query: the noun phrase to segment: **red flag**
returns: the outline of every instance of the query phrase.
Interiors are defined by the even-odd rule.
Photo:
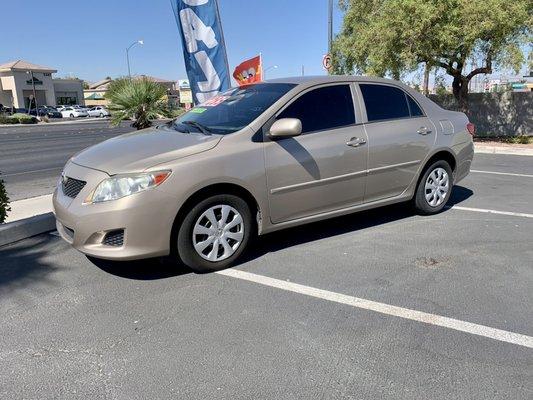
[[[262,80],[262,71],[261,56],[259,55],[243,62],[236,67],[233,73],[233,76],[237,82],[239,86],[245,85],[247,84],[261,82]]]

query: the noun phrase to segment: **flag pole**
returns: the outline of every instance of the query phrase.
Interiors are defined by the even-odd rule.
[[[262,53],[260,51],[259,55],[260,59],[261,77],[261,81],[264,81],[264,70],[262,57]]]

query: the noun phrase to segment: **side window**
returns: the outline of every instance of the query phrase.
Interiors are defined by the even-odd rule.
[[[302,133],[305,133],[351,125],[355,123],[355,114],[351,90],[349,85],[334,85],[315,89],[301,96],[286,108],[277,118],[297,118],[301,120],[302,124]]]
[[[405,94],[401,89],[389,86],[374,84],[359,84],[362,93],[366,109],[368,121],[374,121],[404,118],[410,116],[409,108]]]
[[[414,117],[423,116],[423,113],[421,109],[417,103],[416,103],[412,97],[406,94],[406,96],[408,100],[409,107],[411,116]]]

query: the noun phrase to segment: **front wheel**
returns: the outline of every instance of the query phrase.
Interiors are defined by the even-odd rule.
[[[189,210],[179,228],[177,236],[177,249],[179,257],[188,267],[198,272],[209,272],[223,269],[231,265],[244,251],[249,241],[254,228],[250,209],[247,203],[239,197],[232,195],[215,195],[204,200]]]
[[[420,180],[417,187],[414,199],[414,205],[417,211],[426,215],[438,213],[444,208],[451,195],[453,184],[453,176],[451,168],[447,162],[443,160],[439,160],[430,165],[425,171]]]

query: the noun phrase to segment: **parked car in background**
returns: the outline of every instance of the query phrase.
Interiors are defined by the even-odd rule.
[[[84,106],[76,105],[72,105],[71,107],[75,108],[75,109],[88,111],[89,108]]]
[[[83,109],[79,109],[69,106],[68,107],[62,108],[60,112],[64,118],[72,118],[83,117],[87,117],[88,115],[87,111]]]
[[[445,110],[418,92],[397,81],[370,77],[326,76],[279,79],[229,90],[195,108],[166,125],[134,132],[105,141],[76,154],[65,166],[53,198],[58,233],[81,252],[98,258],[124,260],[171,255],[196,271],[212,271],[228,267],[240,256],[252,236],[324,219],[400,202],[410,202],[419,213],[431,215],[442,211],[451,196],[453,186],[468,175],[474,154],[473,142],[474,128],[464,113]]]
[[[88,111],[88,115],[91,117],[105,117],[110,116],[110,114],[108,110],[105,107],[101,106],[95,106],[97,107],[90,108]]]
[[[66,105],[56,105],[55,108],[56,110],[61,112],[64,108],[69,107]]]
[[[55,109],[50,107],[44,106],[40,107],[38,107],[37,111],[34,109],[30,111],[30,115],[32,115],[42,117],[47,116],[45,117],[54,118],[61,118],[63,117],[61,113]]]

